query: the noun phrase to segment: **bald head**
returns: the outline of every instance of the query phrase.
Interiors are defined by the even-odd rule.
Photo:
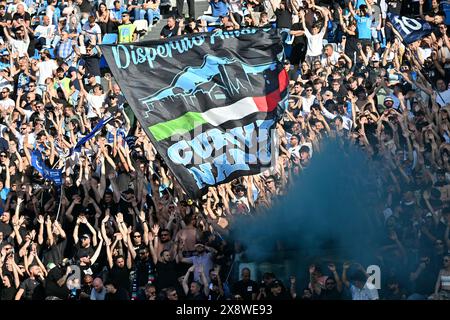
[[[94,288],[97,292],[101,292],[103,289],[103,282],[101,278],[95,278],[93,282],[93,286]]]

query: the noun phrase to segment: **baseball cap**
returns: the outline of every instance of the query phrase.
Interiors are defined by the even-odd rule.
[[[285,59],[284,62],[285,65],[290,64],[290,61],[287,59]]]
[[[87,234],[83,234],[80,238],[81,239],[88,239],[91,237]]]
[[[91,73],[87,73],[86,76],[87,78],[94,77],[95,77],[95,75]]]
[[[388,96],[386,96],[384,100],[384,103],[388,102],[392,102],[393,104],[394,101],[392,97]]]

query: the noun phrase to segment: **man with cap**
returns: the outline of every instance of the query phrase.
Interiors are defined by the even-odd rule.
[[[287,300],[291,299],[289,294],[284,287],[281,281],[276,279],[269,285],[270,291],[268,294],[266,299],[269,300]]]
[[[84,214],[80,214],[76,221],[76,224],[73,233],[73,235],[76,251],[74,258],[79,259],[86,256],[91,257],[94,255],[94,250],[93,246],[97,246],[97,238],[96,231],[88,221]],[[90,231],[92,235],[92,246],[91,243],[91,236],[87,233],[83,233],[79,238],[79,227],[86,227]]]
[[[68,297],[69,291],[66,284],[68,277],[72,274],[72,270],[70,266],[65,270],[53,263],[49,263],[47,266],[48,276],[47,274],[46,289],[46,299],[49,299],[49,297],[56,297],[60,299],[65,299]]]
[[[196,255],[188,258],[183,258],[177,255],[177,261],[180,261],[184,263],[191,264],[194,266],[194,281],[201,281],[201,274],[200,270],[209,270],[213,269],[213,257],[217,254],[217,250],[213,248],[206,246],[201,242],[198,241],[195,246]],[[209,272],[205,273],[206,278],[207,276],[208,284],[210,281],[209,276]]]

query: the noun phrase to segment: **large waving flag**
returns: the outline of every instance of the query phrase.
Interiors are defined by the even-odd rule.
[[[92,138],[96,136],[106,124],[114,118],[115,117],[110,116],[110,117],[103,119],[100,120],[97,124],[92,130],[92,131],[78,141],[74,148],[70,151],[70,155],[75,151],[79,152],[84,144]]]
[[[31,163],[34,168],[42,175],[44,179],[52,180],[59,187],[62,183],[62,170],[60,169],[54,169],[48,168],[45,164],[40,151],[38,150],[33,150],[32,154],[31,155]]]
[[[406,45],[408,45],[425,37],[432,33],[432,29],[431,25],[427,22],[421,19],[415,19],[404,16],[400,16],[392,13],[387,13],[388,18],[392,24],[395,30],[399,33],[403,40]]]
[[[109,66],[140,123],[171,170],[189,195],[195,197],[206,191],[208,187],[229,181],[240,176],[260,172],[262,168],[270,167],[274,158],[272,129],[276,127],[276,121],[283,113],[286,107],[289,79],[283,67],[283,49],[278,31],[250,28],[228,32],[221,31],[210,34],[203,33],[155,41],[148,41],[130,44],[106,45],[102,48]]]

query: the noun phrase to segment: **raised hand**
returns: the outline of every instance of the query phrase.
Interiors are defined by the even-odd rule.
[[[40,224],[44,224],[44,217],[41,215],[39,215],[37,219],[38,223]]]
[[[145,222],[145,213],[144,211],[140,211],[139,215],[138,216],[138,217],[141,222],[141,223]]]
[[[104,215],[106,216],[102,219],[101,223],[102,221],[102,224],[105,224],[109,221],[110,217],[109,215]]]
[[[336,272],[336,268],[334,264],[333,263],[329,263],[331,264],[328,264],[328,269],[332,272]]]
[[[160,229],[159,225],[157,224],[155,224],[152,228],[152,233],[155,235],[157,235]]]

